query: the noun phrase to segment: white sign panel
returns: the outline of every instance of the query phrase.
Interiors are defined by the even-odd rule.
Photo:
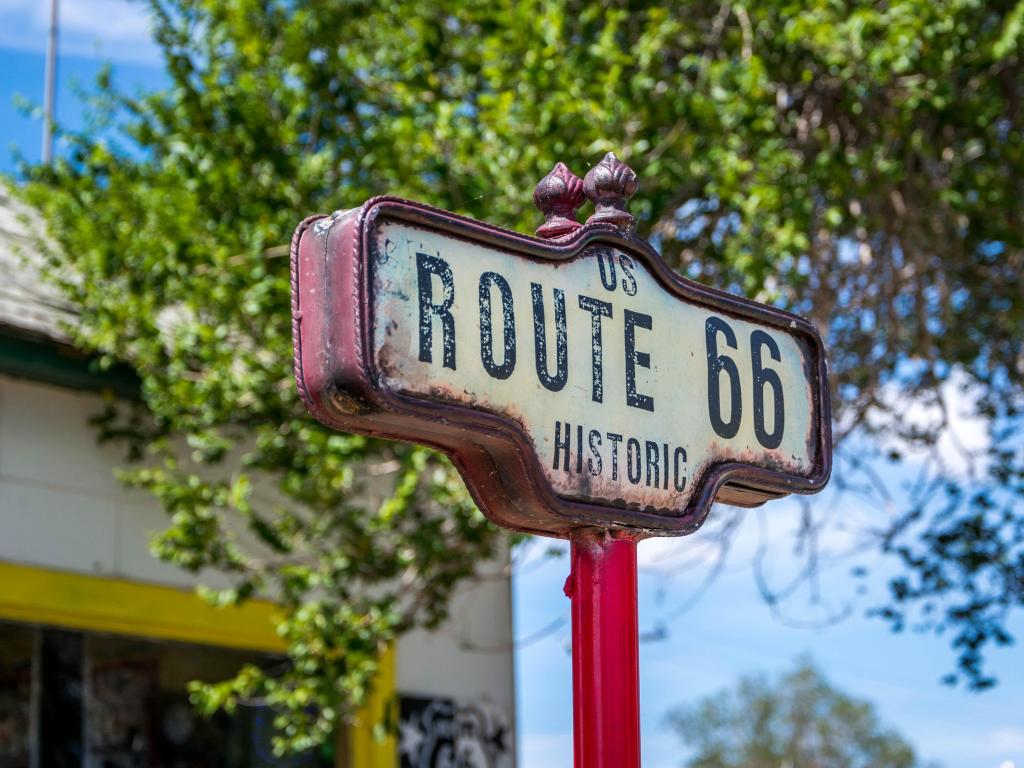
[[[813,475],[817,459],[815,387],[807,347],[785,331],[683,302],[626,250],[600,245],[585,249],[576,259],[558,262],[534,260],[399,221],[379,224],[374,233],[372,350],[382,385],[390,390],[485,411],[516,422],[529,438],[550,487],[561,497],[672,514],[685,508],[704,473],[724,460],[756,465],[795,475]]]

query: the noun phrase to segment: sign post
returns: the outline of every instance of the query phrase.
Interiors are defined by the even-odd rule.
[[[306,406],[318,420],[336,429],[434,446],[452,458],[480,509],[498,525],[525,532],[570,539],[573,561],[565,592],[572,599],[575,760],[576,768],[634,768],[640,765],[636,561],[637,542],[647,537],[685,535],[698,530],[714,501],[752,507],[793,492],[814,493],[827,483],[831,467],[830,411],[824,348],[815,328],[800,317],[685,280],[669,269],[650,245],[636,235],[626,203],[638,187],[635,173],[610,153],[581,180],[560,163],[537,186],[533,198],[546,219],[533,238],[399,198],[376,197],[357,209],[308,218],[299,225],[292,243],[293,321],[296,383]],[[596,210],[582,226],[575,212],[588,197]]]
[[[578,529],[571,534],[571,571],[566,583],[566,593],[572,602],[572,649],[575,768],[637,768],[640,764],[640,738],[637,591],[637,538],[629,533],[615,535],[600,529]]]

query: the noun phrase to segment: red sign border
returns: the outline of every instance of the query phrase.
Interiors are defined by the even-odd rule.
[[[815,493],[825,486],[831,473],[832,443],[827,361],[824,346],[816,329],[805,318],[686,280],[670,269],[648,242],[608,224],[590,224],[559,240],[542,240],[400,198],[377,196],[356,209],[306,218],[297,228],[291,244],[292,304],[295,378],[302,399],[312,416],[333,428],[380,438],[410,441],[435,447],[449,456],[464,478],[477,505],[494,523],[525,532],[562,537],[579,527],[626,528],[640,535],[684,535],[699,529],[715,500],[750,507],[790,493]],[[818,422],[812,426],[812,440],[817,441],[817,462],[809,477],[735,462],[717,463],[705,474],[683,513],[678,516],[566,499],[555,494],[545,478],[530,438],[518,423],[460,405],[428,400],[382,388],[374,368],[372,344],[373,312],[371,262],[374,225],[383,216],[542,262],[563,261],[577,257],[586,247],[599,243],[622,249],[642,262],[666,289],[682,299],[731,316],[777,327],[786,333],[803,337],[810,352],[807,373],[813,387]]]

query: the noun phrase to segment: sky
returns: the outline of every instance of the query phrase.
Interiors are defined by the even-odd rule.
[[[810,657],[837,688],[874,702],[882,720],[910,740],[921,756],[951,768],[1024,768],[1024,651],[1019,645],[988,654],[990,668],[1001,680],[997,689],[979,695],[939,683],[956,661],[945,637],[892,633],[884,622],[866,616],[868,609],[885,601],[886,577],[894,568],[875,553],[840,562],[822,573],[821,594],[832,610],[847,617],[835,623],[821,622],[826,613],[800,592],[781,607],[787,621],[780,620],[759,594],[751,565],[761,551],[769,577],[777,583],[799,563],[792,544],[800,507],[785,500],[737,516],[735,542],[715,581],[706,590],[701,586],[716,561],[715,532],[734,512],[715,508],[707,528],[690,537],[647,541],[640,545],[641,706],[645,768],[681,766],[686,749],[665,725],[667,712],[735,683],[740,675],[758,673],[774,675],[791,668],[799,657]],[[563,545],[539,540],[518,553],[514,587],[517,663],[519,765],[530,768],[564,768],[572,763],[569,603],[562,592],[569,560],[544,556],[546,549]],[[57,122],[75,130],[85,125],[79,89],[90,84],[105,62],[112,63],[117,81],[127,89],[158,87],[162,80],[159,57],[147,34],[148,20],[142,6],[117,0],[62,0]],[[15,170],[14,152],[34,161],[41,155],[39,115],[23,115],[15,106],[17,100],[42,101],[48,3],[43,0],[0,0],[0,173]],[[860,532],[892,511],[875,503],[825,492],[811,508],[829,521],[821,546],[838,553],[857,543]],[[868,567],[869,577],[858,580],[849,575],[853,564]],[[1024,637],[1024,622],[1019,617],[1011,627]],[[821,627],[796,627],[817,619]]]
[[[85,126],[81,91],[91,86],[105,64],[111,64],[118,86],[130,92],[143,88],[155,88],[163,81],[160,57],[148,34],[148,17],[141,4],[115,0],[60,0],[60,31],[56,122],[73,130]],[[41,155],[41,109],[44,89],[45,49],[48,34],[49,4],[48,0],[0,0],[0,173],[14,172],[18,154],[30,161],[38,161]],[[26,107],[35,108],[26,115]],[[59,141],[54,151],[60,153]]]

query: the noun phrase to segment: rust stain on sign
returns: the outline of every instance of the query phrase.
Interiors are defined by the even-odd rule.
[[[546,478],[558,495],[670,513],[685,508],[701,476],[714,464],[729,461],[760,465],[789,473],[806,474],[813,470],[813,402],[806,382],[807,358],[800,344],[791,336],[677,300],[644,267],[621,249],[593,246],[571,261],[549,264],[532,261],[399,222],[389,222],[376,229],[373,266],[374,354],[383,385],[390,389],[478,409],[516,421],[530,439]],[[719,384],[714,403],[709,399],[708,320],[714,327]],[[752,339],[775,354],[761,354],[758,370],[770,372],[781,385],[755,384]],[[716,434],[709,407],[733,435],[728,440]],[[759,440],[758,426],[770,439]]]

